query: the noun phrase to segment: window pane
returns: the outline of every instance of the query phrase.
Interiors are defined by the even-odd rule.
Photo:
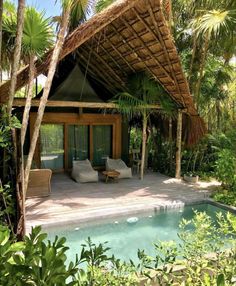
[[[43,124],[40,129],[41,151],[41,167],[44,168],[48,168],[54,170],[59,169],[63,169],[64,165],[64,126],[61,124]]]
[[[105,164],[105,158],[108,157],[112,157],[112,126],[93,126],[93,145],[94,149],[93,160],[93,164],[96,166],[100,166]]]
[[[72,163],[73,159],[81,160],[88,159],[89,157],[89,127],[85,125],[70,125],[68,129],[68,164],[69,168],[72,168]]]

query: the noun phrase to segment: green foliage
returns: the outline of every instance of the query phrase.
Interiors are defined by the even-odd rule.
[[[136,73],[131,75],[127,80],[127,86],[128,92],[123,92],[116,95],[112,100],[112,102],[117,103],[121,112],[126,115],[132,117],[135,115],[142,115],[145,113],[148,115],[155,112],[147,106],[150,105],[160,104],[163,110],[163,113],[168,114],[173,114],[176,109],[176,106],[162,86],[144,72],[139,72],[141,73]]]
[[[0,203],[1,201],[0,210],[0,224],[4,225],[5,224],[11,224],[10,218],[15,216],[15,199],[13,195],[13,192],[9,185],[4,185],[3,187],[1,183],[0,186]]]
[[[41,227],[34,228],[29,236],[26,236],[24,242],[15,242],[10,236],[9,230],[5,227],[0,226],[0,285],[6,285],[11,286],[15,285],[24,286],[28,285],[47,286],[71,286],[75,285],[86,286],[96,286],[105,285],[109,286],[132,285],[136,285],[137,278],[133,267],[114,258],[106,255],[107,249],[104,244],[94,245],[89,238],[83,246],[79,260],[77,254],[74,262],[66,263],[66,252],[68,248],[65,244],[67,239],[55,237],[54,241],[46,241],[47,235],[41,232]]]
[[[14,186],[15,182],[14,177],[15,169],[14,171],[13,159],[14,149],[12,141],[12,129],[19,128],[21,127],[21,125],[17,118],[14,116],[11,117],[9,123],[8,116],[5,111],[6,111],[4,105],[0,109],[0,220],[1,224],[8,224],[12,230],[16,213],[15,201],[16,199],[14,190]]]
[[[95,9],[97,13],[98,12],[99,12],[103,10],[110,5],[116,1],[117,0],[97,0],[96,3]]]
[[[44,12],[38,12],[35,8],[31,7],[27,7],[25,12],[24,19],[24,24],[22,44],[23,54],[28,56],[33,54],[39,58],[43,56],[46,51],[53,45],[53,32],[50,23],[49,19],[46,19]]]
[[[142,251],[141,260],[143,264],[142,273],[146,276],[150,283],[157,282],[161,285],[190,286],[206,286],[235,285],[233,283],[236,267],[236,217],[229,213],[225,216],[219,213],[215,219],[211,218],[204,213],[196,212],[195,217],[191,220],[183,220],[180,224],[180,229],[179,236],[181,240],[179,246],[173,241],[155,244],[157,253],[155,258],[149,257]],[[151,274],[150,269],[156,271]]]
[[[217,192],[213,193],[212,198],[217,202],[219,202],[228,205],[236,207],[236,190],[228,190],[221,187],[221,188],[218,189]]]
[[[191,220],[181,220],[179,236],[181,241],[178,245],[175,241],[159,242],[153,244],[157,253],[154,257],[149,256],[142,250],[138,250],[139,263],[136,267],[133,262],[123,263],[112,256],[107,256],[108,249],[105,244],[94,245],[89,237],[83,246],[80,257],[76,256],[75,263],[66,263],[66,252],[69,247],[65,247],[66,239],[55,237],[54,241],[44,241],[48,235],[41,233],[40,227],[32,228],[32,233],[22,242],[16,242],[10,236],[9,229],[0,226],[0,285],[17,285],[58,286],[62,285],[95,286],[130,286],[139,285],[139,279],[146,277],[148,283],[159,283],[159,285],[192,286],[208,286],[232,285],[236,271],[236,216],[229,213],[225,215],[219,212],[214,220],[202,212],[195,212],[195,217]]]
[[[231,151],[227,149],[222,149],[218,154],[218,158],[216,162],[216,175],[219,180],[225,185],[230,188],[234,187],[236,184],[236,160]]]

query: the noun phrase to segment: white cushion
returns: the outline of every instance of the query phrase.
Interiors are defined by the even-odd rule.
[[[77,161],[73,161],[72,173],[71,175],[73,179],[77,182],[81,183],[92,182],[97,182],[98,180],[98,172],[93,169],[89,160],[87,159],[85,160]]]
[[[123,161],[120,159],[113,159],[107,158],[106,163],[106,170],[109,171],[114,170],[120,173],[119,178],[130,178],[132,177],[132,173],[131,168],[127,167],[127,166],[124,161]]]

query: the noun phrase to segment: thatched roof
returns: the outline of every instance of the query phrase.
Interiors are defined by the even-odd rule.
[[[192,117],[196,117],[194,121],[198,120],[201,136],[204,132],[204,128],[203,124],[199,118],[192,99],[187,82],[182,69],[180,60],[161,7],[160,0],[118,0],[102,12],[97,14],[80,26],[67,36],[60,56],[60,60],[70,53],[74,52],[79,62],[86,70],[90,77],[93,77],[102,82],[109,91],[114,94],[119,90],[125,89],[126,80],[128,75],[135,72],[145,71],[157,80],[166,90],[178,105],[186,113]],[[46,73],[52,52],[49,52],[41,62],[36,61],[37,74]],[[28,66],[18,73],[17,90],[27,83],[28,75]],[[6,98],[9,88],[9,82],[0,86],[0,98]]]

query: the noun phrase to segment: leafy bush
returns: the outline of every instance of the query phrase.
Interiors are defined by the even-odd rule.
[[[234,191],[220,188],[219,190],[212,195],[212,198],[217,202],[219,202],[227,205],[234,206],[236,207],[236,192]]]
[[[154,244],[156,252],[155,257],[150,257],[142,250],[137,251],[140,262],[137,266],[133,262],[123,263],[112,256],[107,256],[107,247],[103,244],[95,245],[89,238],[83,246],[80,256],[76,256],[75,262],[66,263],[66,252],[69,247],[65,246],[66,239],[56,237],[53,242],[45,241],[47,235],[41,233],[39,227],[34,228],[29,236],[25,238],[25,242],[16,242],[10,238],[9,230],[5,227],[0,227],[0,285],[15,286],[31,285],[44,286],[60,286],[64,285],[73,286],[130,286],[141,285],[140,281],[153,285],[192,286],[209,286],[213,285],[222,286],[234,285],[236,269],[236,217],[229,213],[224,217],[220,212],[215,220],[203,213],[197,212],[192,220],[181,220],[179,236],[181,243],[171,241],[165,242],[158,242]]]
[[[147,277],[147,281],[158,283],[157,285],[188,286],[212,286],[224,286],[235,285],[236,261],[236,217],[229,213],[224,217],[220,212],[217,216],[216,220],[212,219],[204,213],[196,212],[195,217],[191,220],[182,220],[180,227],[179,237],[181,241],[180,245],[173,241],[167,242],[160,242],[155,245],[157,255],[153,258],[141,251],[141,256],[142,274]]]
[[[24,242],[15,242],[11,239],[9,230],[5,227],[1,227],[0,232],[0,285],[15,286],[37,285],[38,286],[71,286],[75,285],[88,286],[110,285],[114,286],[127,285],[136,285],[137,278],[133,269],[130,265],[121,262],[113,257],[108,257],[106,253],[108,249],[102,244],[96,245],[92,243],[90,239],[84,244],[79,259],[77,255],[74,263],[70,261],[69,266],[66,261],[66,252],[69,248],[65,246],[66,239],[55,237],[54,242],[45,241],[47,234],[41,233],[40,227],[34,228],[29,236],[26,236]],[[80,266],[85,263],[84,267]]]
[[[216,162],[216,175],[217,177],[222,183],[230,188],[232,188],[236,183],[236,160],[231,151],[227,149],[222,149],[224,150],[220,151],[218,156],[219,156],[218,160]]]

